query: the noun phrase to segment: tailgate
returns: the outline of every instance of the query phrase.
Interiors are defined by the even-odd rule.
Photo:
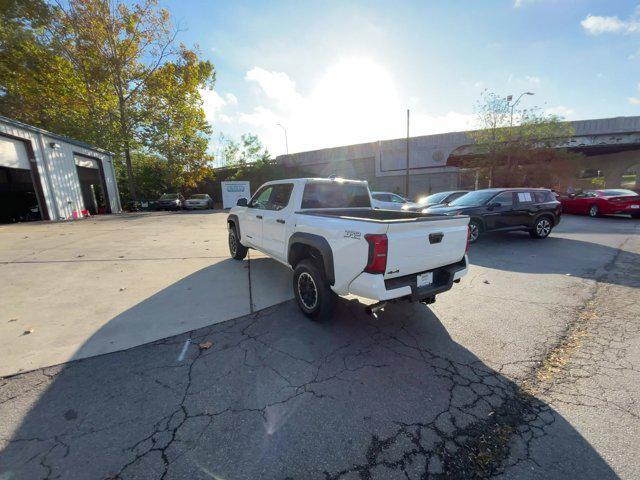
[[[390,224],[387,232],[388,242],[387,267],[384,278],[388,279],[434,269],[460,261],[464,256],[466,248],[469,218],[465,216],[445,217],[440,220],[428,219],[430,221],[394,223]]]

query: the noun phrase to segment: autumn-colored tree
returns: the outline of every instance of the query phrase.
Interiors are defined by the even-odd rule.
[[[484,92],[477,108],[477,118],[480,129],[469,133],[475,143],[474,155],[465,160],[465,166],[485,170],[488,175],[489,186],[511,187],[522,186],[557,186],[564,183],[575,173],[575,160],[581,156],[563,148],[573,133],[570,123],[555,115],[546,114],[538,108],[512,110],[508,100],[493,93]]]
[[[55,22],[55,9],[41,0],[0,0],[0,114],[61,133],[104,146],[104,141],[98,143],[95,133],[101,131],[100,116],[89,111],[87,98],[96,93],[98,89],[88,90],[86,85],[81,82],[73,66],[56,51],[46,40],[44,32]]]
[[[208,172],[207,137],[212,131],[204,117],[200,89],[212,87],[215,78],[213,64],[201,59],[197,48],[189,49],[176,41],[179,30],[173,26],[168,11],[157,6],[157,0],[140,0],[136,3],[112,0],[70,0],[49,5],[42,0],[0,0],[0,114],[83,140],[117,153],[127,172],[126,188],[121,188],[125,196],[136,199],[136,188],[133,152],[139,152],[138,159],[151,155],[161,158],[175,188],[192,184]]]
[[[145,120],[140,129],[140,141],[145,148],[156,152],[166,159],[170,177],[176,188],[194,188],[204,177],[212,174],[213,157],[207,153],[208,139],[212,130],[206,119],[202,106],[202,100],[198,92],[203,86],[212,85],[215,77],[212,63],[200,61],[196,53],[181,46],[177,59],[158,68],[147,80],[146,94],[140,104],[141,114]]]

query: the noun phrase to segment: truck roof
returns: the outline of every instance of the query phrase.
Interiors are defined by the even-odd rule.
[[[339,183],[366,184],[368,182],[364,180],[359,180],[347,179],[339,177],[329,178],[323,178],[307,177],[305,178],[284,179],[265,182],[265,184],[292,183],[296,184],[317,183],[330,183],[334,182]]]

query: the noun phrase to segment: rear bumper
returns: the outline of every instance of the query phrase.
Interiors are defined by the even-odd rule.
[[[402,298],[406,297],[413,301],[419,301],[433,297],[452,288],[453,282],[464,276],[468,271],[468,259],[466,254],[462,261],[432,270],[433,274],[433,283],[429,286],[418,288],[416,283],[418,274],[426,272],[419,272],[409,275],[386,280],[379,274],[362,273],[349,285],[349,293],[378,301],[383,301]]]
[[[636,215],[640,215],[640,208],[635,208],[627,207],[622,209],[614,211],[613,213],[617,214]]]

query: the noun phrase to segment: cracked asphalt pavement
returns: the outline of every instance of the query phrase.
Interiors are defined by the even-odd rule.
[[[640,477],[640,460],[636,452],[640,437],[640,222],[621,218],[596,219],[566,216],[550,238],[537,242],[522,234],[497,235],[483,239],[471,249],[471,273],[430,308],[419,305],[391,305],[375,319],[366,315],[357,299],[342,299],[332,320],[316,324],[303,317],[291,301],[240,318],[127,350],[0,379],[0,479],[75,478],[116,479],[275,479],[566,478],[599,479]],[[211,341],[209,349],[199,345]]]

